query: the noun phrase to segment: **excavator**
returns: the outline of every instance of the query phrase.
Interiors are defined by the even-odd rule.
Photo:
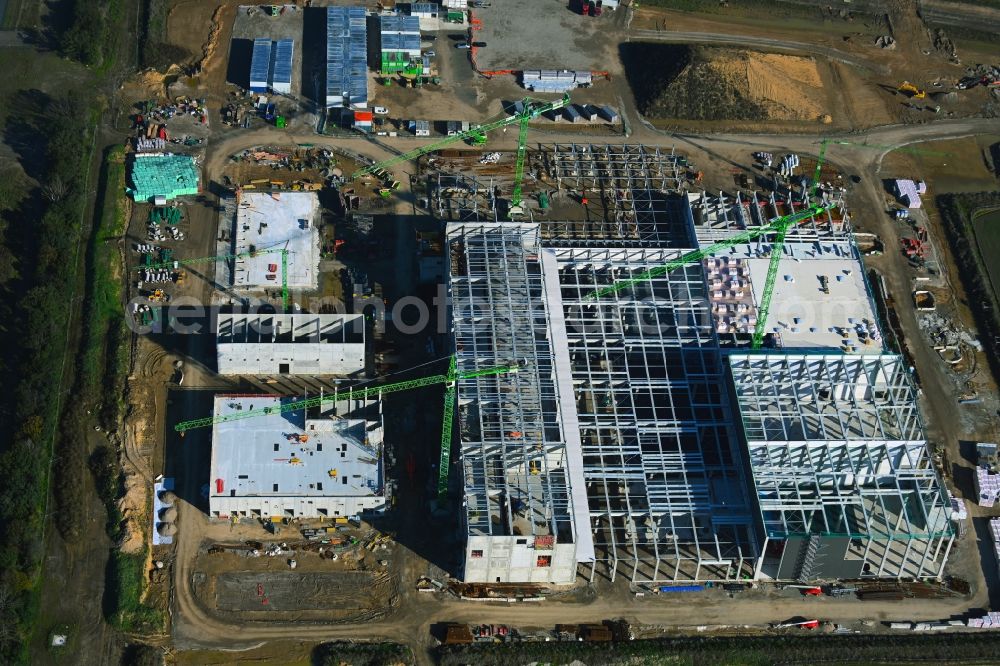
[[[926,96],[926,91],[917,87],[908,81],[904,81],[897,89],[897,91],[915,99],[924,99]]]

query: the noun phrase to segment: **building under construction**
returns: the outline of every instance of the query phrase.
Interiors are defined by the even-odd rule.
[[[939,577],[954,539],[950,510],[927,448],[909,375],[901,358],[886,351],[846,216],[830,190],[823,193],[824,210],[805,215],[788,229],[762,351],[750,349],[770,256],[777,234],[761,229],[774,219],[807,209],[807,202],[791,191],[780,197],[689,195],[680,188],[683,157],[642,146],[547,146],[546,169],[535,174],[558,197],[568,190],[593,192],[604,213],[595,219],[571,221],[499,221],[493,187],[462,176],[440,177],[431,204],[446,216],[454,349],[460,373],[515,362],[523,365],[519,372],[457,381],[463,503],[467,538],[464,579],[481,582],[570,582],[577,576],[625,576],[635,585],[709,580]]]

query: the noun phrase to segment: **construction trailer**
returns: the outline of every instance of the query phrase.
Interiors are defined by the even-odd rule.
[[[592,83],[592,73],[588,70],[575,71],[571,70],[525,70],[520,73],[523,87],[534,92],[563,94],[579,87],[589,87]]]
[[[379,16],[380,28],[380,72],[384,75],[396,74],[406,69],[411,63],[420,59],[421,53],[420,26],[419,18],[413,16],[395,15]]]
[[[273,44],[272,40],[265,38],[258,38],[254,40],[250,70],[249,85],[251,91],[263,93],[268,90],[269,85],[271,62],[271,56]]]
[[[593,192],[602,198],[603,214],[577,221],[500,222],[490,184],[439,176],[432,193],[433,207],[448,216],[447,247],[455,354],[460,371],[522,358],[525,366],[515,375],[458,381],[457,394],[463,513],[466,536],[464,579],[483,582],[567,582],[574,560],[583,576],[627,577],[633,585],[852,575],[861,578],[939,578],[955,535],[951,511],[931,461],[917,413],[916,399],[901,359],[880,349],[870,293],[853,280],[828,298],[862,300],[859,311],[822,327],[811,321],[795,334],[772,336],[767,354],[741,355],[751,336],[721,335],[708,270],[722,267],[733,248],[755,259],[766,259],[776,234],[765,229],[772,219],[789,214],[787,202],[685,194],[680,186],[688,163],[683,156],[643,146],[569,145],[539,147],[546,182],[562,191]],[[811,208],[784,232],[790,248],[778,266],[803,282],[833,268],[860,273],[847,216],[835,204]],[[800,298],[827,298],[817,286]],[[491,303],[486,318],[473,304]],[[858,351],[842,350],[845,334]],[[759,296],[750,290],[749,307],[757,307]],[[749,233],[759,244],[737,243]],[[825,246],[815,258],[804,249]]]
[[[441,10],[441,6],[439,4],[430,2],[419,2],[410,4],[410,17],[421,19],[437,19]]]
[[[273,92],[286,95],[291,94],[292,90],[294,43],[293,39],[283,39],[275,42],[273,49],[273,64],[271,68],[270,87]]]

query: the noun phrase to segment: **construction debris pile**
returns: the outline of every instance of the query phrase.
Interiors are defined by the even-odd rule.
[[[151,123],[163,123],[178,116],[188,115],[193,117],[203,124],[207,124],[208,120],[206,100],[202,99],[195,100],[184,97],[179,97],[173,103],[157,104],[154,99],[136,104],[140,112],[133,116],[134,126],[139,127]]]
[[[967,330],[958,328],[954,319],[944,317],[935,313],[921,313],[918,317],[918,324],[931,342],[932,346],[936,349],[956,347],[962,344],[968,345],[978,351],[982,351],[982,346],[979,340]]]
[[[977,64],[966,69],[966,75],[957,83],[956,87],[961,90],[969,89],[981,85],[988,87],[993,87],[1000,86],[1000,65],[993,65]]]
[[[285,169],[292,171],[304,171],[308,169],[329,169],[329,175],[343,175],[338,173],[334,174],[337,158],[332,151],[324,149],[312,149],[289,152],[277,150],[272,151],[261,147],[246,150],[230,158],[232,162],[250,162],[255,164],[269,167],[274,170]]]

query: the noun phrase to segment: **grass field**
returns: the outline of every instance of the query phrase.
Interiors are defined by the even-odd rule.
[[[972,224],[979,253],[987,269],[990,284],[995,298],[1000,302],[1000,209],[984,212],[975,217]]]

